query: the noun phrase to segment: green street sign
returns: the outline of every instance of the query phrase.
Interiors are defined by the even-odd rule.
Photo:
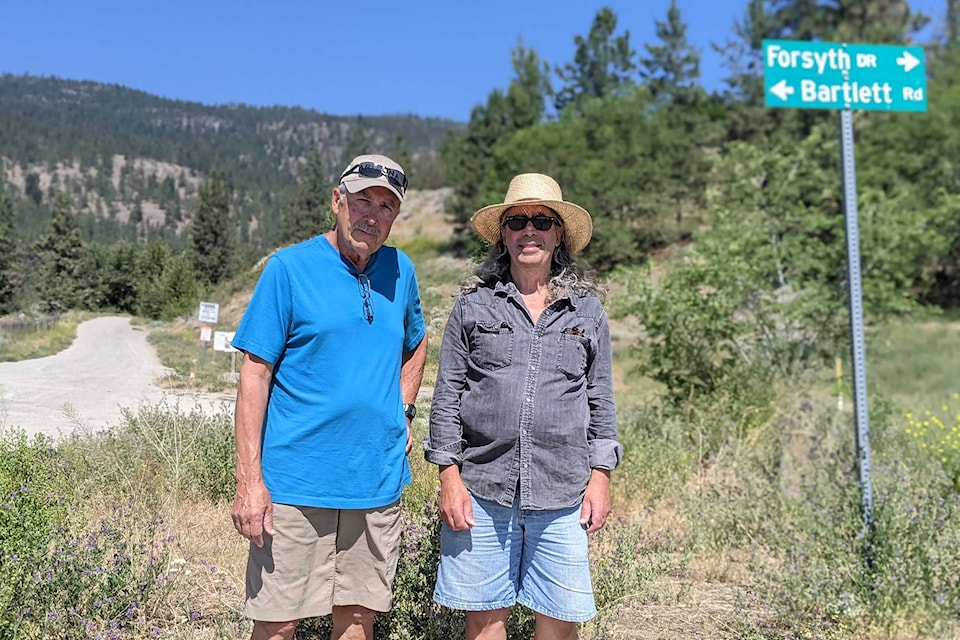
[[[854,110],[909,111],[925,112],[927,108],[925,57],[922,47],[777,40],[763,40],[765,100],[766,107]]]

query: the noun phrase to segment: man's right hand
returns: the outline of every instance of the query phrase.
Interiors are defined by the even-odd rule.
[[[462,531],[470,529],[475,523],[470,495],[460,477],[459,469],[455,464],[440,468],[440,510],[443,521],[454,531]]]
[[[244,537],[250,540],[259,547],[263,547],[264,542],[263,537],[264,532],[271,536],[275,534],[273,519],[273,505],[270,494],[264,483],[260,482],[244,486],[238,485],[232,512],[232,520],[237,531]]]

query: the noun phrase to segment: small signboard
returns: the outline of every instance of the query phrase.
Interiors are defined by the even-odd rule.
[[[210,342],[212,334],[212,328],[208,326],[202,326],[200,333],[200,340],[205,343]]]
[[[778,40],[763,40],[765,103],[767,107],[854,110],[911,111],[924,113],[927,109],[925,57],[923,47]]]
[[[218,332],[214,332],[213,345],[214,351],[231,352],[237,352],[237,350],[232,347],[231,343],[234,336],[235,332],[216,331]]]
[[[211,302],[200,302],[199,313],[199,322],[215,324],[218,322],[219,310],[219,304]]]

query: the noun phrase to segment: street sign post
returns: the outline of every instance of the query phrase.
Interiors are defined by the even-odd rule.
[[[873,527],[873,496],[872,492],[864,335],[852,110],[908,111],[923,112],[927,109],[925,57],[922,47],[774,40],[763,40],[765,101],[767,107],[830,109],[840,109],[841,144],[851,337],[851,353],[854,390],[854,407],[859,474],[862,492],[862,512],[867,526]]]
[[[925,56],[922,47],[776,40],[763,40],[765,103],[767,107],[899,111],[927,111]]]

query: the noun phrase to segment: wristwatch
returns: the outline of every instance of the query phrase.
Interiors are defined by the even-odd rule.
[[[416,405],[411,403],[404,403],[403,408],[405,416],[412,421],[416,417],[417,411]]]

